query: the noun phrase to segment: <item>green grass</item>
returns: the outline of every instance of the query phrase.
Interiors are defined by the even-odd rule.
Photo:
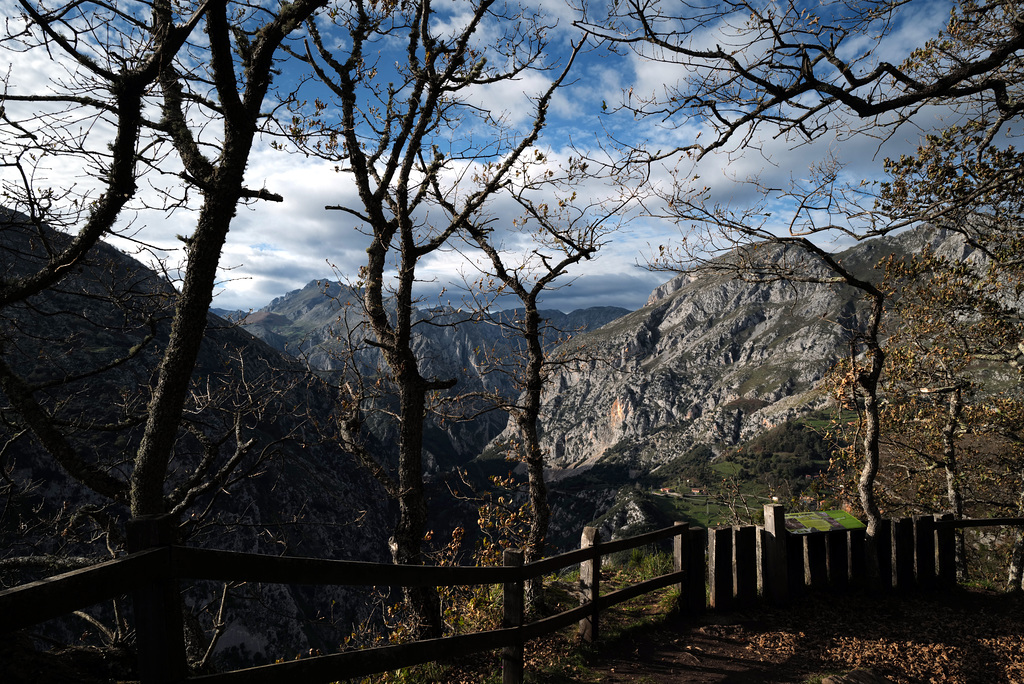
[[[670,497],[656,496],[651,498],[655,505],[672,520],[687,522],[696,527],[708,527],[722,524],[729,519],[731,514],[727,506],[717,502],[709,501],[707,497]]]
[[[837,422],[842,423],[847,423],[855,421],[859,418],[856,411],[848,410],[843,410],[838,417],[830,413],[820,412],[811,413],[808,417],[796,421],[820,432],[832,429]]]
[[[720,460],[712,463],[711,468],[722,477],[736,477],[739,473],[742,466],[738,463],[730,461],[722,461]]]

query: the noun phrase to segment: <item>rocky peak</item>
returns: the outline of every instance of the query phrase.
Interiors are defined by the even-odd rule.
[[[851,333],[859,324],[860,299],[857,291],[836,285],[793,282],[744,282],[723,271],[703,270],[683,273],[654,290],[646,306],[568,343],[585,347],[592,360],[585,367],[563,371],[554,378],[546,398],[548,409],[543,429],[552,470],[562,477],[610,460],[648,471],[699,444],[729,445],[827,401],[816,385],[847,351]],[[859,244],[836,256],[866,276],[884,255],[917,253],[926,246],[959,259],[971,253],[959,235],[938,229],[925,228]],[[786,250],[771,246],[767,259],[794,259]]]

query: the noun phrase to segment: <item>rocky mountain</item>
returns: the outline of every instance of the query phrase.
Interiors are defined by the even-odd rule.
[[[272,346],[302,359],[312,368],[324,371],[340,371],[349,362],[349,340],[355,340],[360,347],[356,353],[356,363],[365,374],[373,375],[381,362],[376,348],[360,344],[368,332],[361,328],[360,293],[345,285],[325,280],[316,280],[299,289],[276,298],[266,306],[252,312],[218,311],[225,318],[239,322],[244,329]],[[453,396],[487,392],[513,397],[517,390],[511,377],[494,360],[506,361],[519,351],[521,343],[508,329],[522,312],[514,309],[484,315],[468,313],[451,305],[418,309],[413,315],[418,322],[413,341],[424,375],[441,378],[458,378],[458,386],[449,394]],[[471,420],[436,421],[428,432],[425,456],[432,472],[443,471],[474,458],[492,438],[505,428],[508,416],[499,410],[472,416],[484,404],[476,403],[458,408]],[[628,310],[616,307],[592,307],[567,313],[555,310],[542,311],[548,327],[548,346],[552,347],[585,330],[593,330],[626,314]],[[387,426],[379,426],[378,433],[386,432]]]
[[[682,273],[653,292],[645,307],[572,339],[567,346],[585,348],[590,361],[555,375],[546,394],[543,437],[550,464],[549,474],[554,510],[554,536],[575,544],[581,512],[606,525],[606,535],[623,527],[637,529],[645,506],[643,494],[630,485],[703,444],[718,453],[767,429],[826,404],[829,399],[818,384],[842,356],[848,354],[851,334],[862,323],[860,298],[852,288],[802,282],[748,282],[736,279],[731,272],[711,270]],[[971,251],[959,236],[931,227],[859,244],[836,256],[848,267],[877,281],[871,270],[885,255],[918,253],[925,247],[958,259],[970,258]],[[794,255],[778,249],[763,258],[792,261]]]
[[[0,311],[0,367],[5,391],[0,394],[0,544],[0,584],[7,586],[123,553],[124,524],[129,515],[124,485],[130,473],[160,355],[166,342],[175,294],[171,285],[133,259],[103,244],[57,285]],[[300,364],[213,315],[194,375],[184,423],[177,439],[165,489],[169,502],[182,502],[180,533],[188,544],[229,550],[361,560],[385,560],[391,513],[375,481],[334,445],[324,428],[331,425],[332,390]],[[312,648],[334,648],[369,609],[364,598],[347,589],[244,585],[230,589],[229,627],[217,646],[221,655],[242,661],[293,657]],[[32,271],[48,249],[68,238],[57,232],[33,233],[18,214],[0,215],[0,278],[8,280]],[[28,426],[24,410],[32,402],[44,410],[57,440],[88,470],[102,471],[116,483],[98,491],[60,465]],[[195,633],[209,632],[224,586],[197,582],[187,587],[186,599],[193,610]],[[211,489],[203,488],[235,453],[241,455],[233,474]],[[104,607],[96,608],[102,620],[110,618]],[[12,396],[22,387],[31,399]]]
[[[547,393],[543,432],[550,463],[548,475],[553,505],[553,538],[556,546],[574,545],[581,526],[596,521],[610,534],[651,524],[652,509],[642,490],[630,484],[700,447],[712,455],[827,403],[828,398],[818,383],[848,350],[851,336],[861,323],[860,296],[851,288],[803,282],[756,282],[740,280],[726,270],[709,269],[680,274],[652,292],[646,306],[634,313],[605,308],[566,313],[548,312],[554,328],[576,332],[558,352],[578,360],[554,375]],[[266,307],[243,316],[244,328],[279,348],[303,356],[323,369],[337,368],[342,332],[358,324],[358,293],[337,284],[319,281],[276,299]],[[499,356],[513,349],[493,321],[469,320],[456,310],[437,308],[418,311],[422,324],[417,342],[424,367],[437,376],[460,376],[459,392],[484,388],[513,392],[503,377],[486,374],[481,350],[495,350]],[[470,472],[497,473],[508,469],[495,446],[509,437],[503,415],[480,422],[431,426],[426,458],[437,474],[469,461]],[[959,259],[974,257],[958,235],[930,227],[856,245],[836,256],[843,264],[870,278],[876,263],[889,254],[913,254],[926,247]],[[762,258],[791,264],[795,254],[779,250]],[[810,274],[826,275],[821,266],[809,263]],[[376,362],[364,356],[366,368]]]

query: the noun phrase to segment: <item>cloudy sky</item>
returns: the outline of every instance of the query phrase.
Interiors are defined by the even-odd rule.
[[[249,187],[264,187],[285,197],[282,203],[261,202],[240,207],[222,256],[223,278],[213,306],[228,309],[254,309],[315,279],[354,277],[365,256],[366,239],[351,218],[324,207],[358,201],[347,175],[334,171],[335,163],[277,150],[264,140],[259,143],[246,170]],[[621,142],[667,148],[687,143],[701,131],[699,123],[674,120],[669,127],[655,117],[640,121],[619,106],[627,98],[660,94],[664,85],[686,77],[685,68],[642,60],[631,51],[594,48],[577,60],[570,83],[557,94],[541,144],[552,164],[568,158],[571,145],[598,158],[613,137]],[[668,187],[673,169],[711,187],[715,202],[737,205],[758,200],[750,187],[735,182],[753,175],[783,180],[805,178],[809,164],[831,152],[843,163],[849,179],[877,177],[883,157],[913,150],[921,131],[907,127],[882,145],[870,140],[843,141],[830,134],[809,145],[798,146],[792,140],[765,138],[758,153],[723,153],[707,159],[696,170],[675,159],[652,171],[650,182]],[[570,285],[550,293],[543,305],[567,311],[594,305],[612,305],[635,309],[643,305],[652,289],[669,277],[641,268],[654,249],[679,239],[680,227],[633,210],[608,235],[598,257],[577,267]],[[939,1],[913,3],[875,56],[898,63],[912,47],[935,35],[948,17],[948,4]],[[182,260],[176,235],[187,235],[195,215],[182,209],[171,214],[146,210],[131,214],[133,235],[173,266]],[[545,88],[553,72],[544,72],[473,93],[474,102],[516,124],[530,111],[528,97]],[[40,84],[63,76],[42,52],[18,53],[8,46],[0,55],[0,66],[9,92],[38,91]],[[447,288],[451,300],[459,282],[475,274],[462,251],[452,250],[425,261],[419,273],[425,294]],[[548,61],[555,66],[565,59],[571,41],[579,40],[572,9],[562,0],[542,0],[545,19],[558,26],[549,31]],[[581,188],[581,201],[615,196],[618,190],[597,180]],[[87,184],[83,169],[67,178],[61,168],[50,166],[51,182]],[[500,221],[511,222],[513,210],[498,203],[489,210]],[[442,11],[441,21],[459,22],[458,1]],[[379,44],[382,65],[402,45]],[[13,1],[0,0],[0,7],[8,17],[17,15]],[[707,26],[703,40],[713,40],[717,26]],[[140,243],[118,242],[126,250],[137,249]],[[932,113],[925,113],[921,126],[927,127]]]

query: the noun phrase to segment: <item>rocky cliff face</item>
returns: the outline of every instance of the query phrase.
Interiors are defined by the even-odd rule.
[[[557,377],[549,394],[551,409],[544,426],[554,469],[576,469],[614,455],[647,470],[702,441],[735,443],[753,420],[760,426],[778,416],[779,402],[809,392],[833,364],[849,333],[835,321],[837,314],[849,322],[854,316],[855,302],[851,293],[839,293],[804,283],[786,287],[741,283],[721,274],[696,277],[679,276],[675,290],[665,296],[654,296],[647,306],[585,337],[585,343],[599,358],[580,370]]]
[[[702,271],[681,274],[653,292],[646,306],[593,331],[574,338],[568,345],[590,360],[553,377],[547,396],[543,432],[555,491],[572,491],[582,475],[596,487],[608,471],[614,474],[601,496],[607,499],[625,481],[650,472],[702,443],[719,450],[826,403],[828,399],[818,386],[823,377],[848,350],[851,333],[861,324],[859,295],[848,287],[796,282],[743,282],[724,272]],[[839,255],[843,263],[876,281],[881,275],[870,271],[885,255],[918,253],[926,244],[944,254],[968,259],[970,251],[959,237],[930,228],[861,244]],[[779,250],[768,259],[792,259]]]

